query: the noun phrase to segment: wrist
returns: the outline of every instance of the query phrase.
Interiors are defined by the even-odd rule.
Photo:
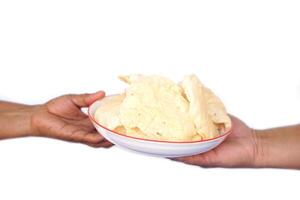
[[[40,111],[44,109],[43,108],[41,105],[35,105],[30,108],[29,114],[30,118],[29,125],[29,136],[40,136],[39,126],[40,124]]]
[[[292,125],[294,126],[289,126],[269,129],[257,131],[257,135],[259,143],[258,147],[260,152],[258,158],[256,162],[256,167],[264,167],[283,168],[287,168],[300,169],[300,157],[299,159],[300,151],[299,145],[300,137],[300,125]]]
[[[267,167],[268,165],[268,157],[269,159],[268,152],[268,148],[269,150],[268,144],[266,141],[267,137],[267,133],[263,130],[261,130],[253,129],[253,133],[255,138],[255,154],[254,158],[253,167]]]
[[[30,136],[34,135],[34,131],[32,127],[32,120],[31,120],[33,115],[36,108],[36,106],[26,106],[25,108],[15,111],[14,115],[15,115],[18,122],[16,122],[20,128],[19,136],[21,137],[24,136]]]

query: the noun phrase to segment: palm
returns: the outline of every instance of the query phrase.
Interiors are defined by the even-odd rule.
[[[111,144],[105,140],[101,135],[97,133],[89,119],[88,116],[81,111],[81,107],[86,107],[88,103],[85,102],[85,100],[71,95],[66,95],[54,99],[41,106],[37,111],[33,117],[33,121],[35,125],[36,132],[42,136],[60,139],[68,141],[85,143],[91,146],[111,146]]]
[[[257,152],[255,135],[252,129],[251,129],[245,124],[240,120],[232,116],[233,127],[233,131],[228,137],[222,144],[216,148],[206,153],[201,154],[193,156],[186,157],[175,159],[189,164],[204,166],[215,167],[219,166],[222,167],[237,167],[246,166],[253,162],[254,162],[255,156]]]

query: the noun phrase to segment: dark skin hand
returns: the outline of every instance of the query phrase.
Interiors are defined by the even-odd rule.
[[[300,169],[300,125],[296,125],[262,130],[257,130],[250,128],[242,121],[235,117],[231,116],[233,127],[233,131],[224,142],[220,144],[217,148],[202,154],[187,157],[175,158],[174,160],[183,162],[187,164],[197,165],[203,167],[244,167],[259,168],[263,167],[272,168],[281,168]]]
[[[87,107],[95,101],[104,97],[105,93],[101,91],[93,94],[74,94],[64,95],[53,99],[44,104],[31,106],[6,102],[0,102],[0,123],[1,127],[0,134],[0,139],[28,136],[39,136],[53,138],[73,142],[83,143],[93,147],[109,147],[113,145],[103,138],[94,128],[88,117],[81,109],[82,108]]]
[[[198,155],[186,157],[179,158],[173,159],[176,160],[181,161],[188,164],[199,165],[205,167],[216,167],[220,166],[225,167],[245,167],[250,165],[255,162],[258,154],[258,149],[257,138],[254,130],[250,128],[240,120],[235,117],[231,116],[233,127],[233,131],[226,139],[223,143],[216,148],[208,152]]]

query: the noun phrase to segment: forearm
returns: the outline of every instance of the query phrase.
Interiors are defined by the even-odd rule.
[[[28,136],[32,132],[31,127],[31,116],[34,109],[34,107],[32,106],[27,106],[24,105],[20,106],[16,106],[19,108],[13,107],[15,108],[9,107],[11,109],[5,109],[6,107],[4,109],[0,110],[0,139],[12,138],[17,137],[21,137]]]
[[[14,110],[18,109],[22,109],[28,107],[28,106],[23,104],[15,103],[5,101],[1,101],[0,99],[0,112],[3,111]]]
[[[260,156],[256,164],[259,167],[267,167],[290,168],[295,168],[300,169],[300,125],[296,125],[292,126],[270,129],[257,131],[257,135],[259,143],[259,152]]]

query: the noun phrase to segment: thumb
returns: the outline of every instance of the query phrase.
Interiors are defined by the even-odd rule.
[[[97,100],[100,99],[102,99],[105,95],[104,91],[99,91],[94,93],[88,94],[89,93],[73,95],[71,97],[73,102],[79,107],[87,107]]]

